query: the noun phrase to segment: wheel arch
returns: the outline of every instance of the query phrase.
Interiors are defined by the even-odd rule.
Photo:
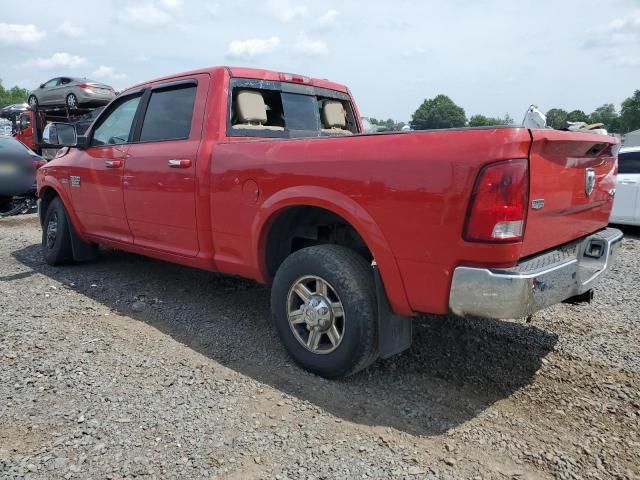
[[[39,210],[39,215],[41,226],[47,209],[53,199],[57,197],[61,200],[75,231],[82,240],[86,241],[82,230],[80,221],[72,207],[71,200],[62,184],[58,180],[53,177],[45,176],[41,185],[38,189],[38,197],[40,201]]]
[[[258,267],[262,282],[269,282],[272,277],[267,264],[267,244],[273,228],[281,216],[293,208],[308,207],[322,209],[339,217],[358,234],[370,252],[378,267],[389,301],[394,312],[404,315],[413,315],[405,293],[404,286],[398,265],[390,247],[380,228],[368,212],[359,204],[343,193],[323,187],[310,186],[308,187],[292,187],[278,192],[265,200],[262,204],[252,226],[252,251],[255,257],[254,262]]]

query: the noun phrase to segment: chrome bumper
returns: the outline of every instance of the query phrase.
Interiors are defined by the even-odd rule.
[[[623,236],[619,229],[607,228],[596,233],[580,239],[557,249],[525,260],[514,267],[506,269],[473,268],[461,266],[456,268],[453,275],[449,304],[451,311],[458,315],[472,315],[489,318],[502,319],[525,317],[541,309],[586,292],[593,288],[599,278],[612,266]]]

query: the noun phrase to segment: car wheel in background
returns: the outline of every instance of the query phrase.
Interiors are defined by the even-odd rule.
[[[78,100],[75,94],[71,93],[67,95],[66,100],[66,104],[68,108],[73,109],[77,108],[78,106]]]
[[[28,98],[28,103],[31,108],[34,109],[38,107],[38,100],[36,96],[34,95],[30,95]]]
[[[69,227],[70,227],[68,215],[60,198],[56,197],[51,202],[46,212],[42,230],[42,249],[44,258],[47,264],[52,265],[58,265],[73,262],[73,255]]]
[[[374,277],[371,267],[367,261],[356,252],[338,245],[319,245],[298,250],[285,259],[275,275],[271,295],[271,309],[278,333],[287,351],[296,362],[304,368],[319,375],[330,378],[343,377],[354,373],[370,365],[377,357],[377,307]]]

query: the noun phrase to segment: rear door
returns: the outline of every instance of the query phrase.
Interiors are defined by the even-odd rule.
[[[196,162],[203,131],[202,127],[210,77],[204,73],[178,81],[154,85],[145,95],[141,120],[137,127],[136,142],[129,148],[124,180],[124,195],[128,222],[136,245],[186,256],[196,256],[199,250],[196,216]]]
[[[522,255],[527,256],[571,241],[603,228],[608,224],[616,183],[615,172],[616,158],[611,149],[618,142],[612,137],[588,133],[551,130],[531,130],[533,141],[530,152],[530,191],[529,206]]]
[[[635,222],[640,223],[640,150],[636,151],[620,152],[618,162],[618,181],[611,220],[616,221],[633,223]]]

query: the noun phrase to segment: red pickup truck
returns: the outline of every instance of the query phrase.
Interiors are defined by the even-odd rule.
[[[211,271],[224,272],[272,285],[271,306],[276,329],[289,354],[304,368],[327,377],[345,376],[411,345],[411,317],[418,313],[470,315],[497,319],[523,317],[554,303],[589,299],[594,284],[611,265],[623,234],[607,226],[616,184],[618,142],[610,136],[550,130],[532,130],[516,126],[363,135],[356,105],[347,87],[329,81],[264,70],[218,67],[166,77],[126,89],[102,112],[84,136],[75,136],[72,125],[56,124],[57,136],[67,140],[46,139],[47,143],[70,147],[37,172],[44,259],[52,265],[94,258],[98,244]]]

